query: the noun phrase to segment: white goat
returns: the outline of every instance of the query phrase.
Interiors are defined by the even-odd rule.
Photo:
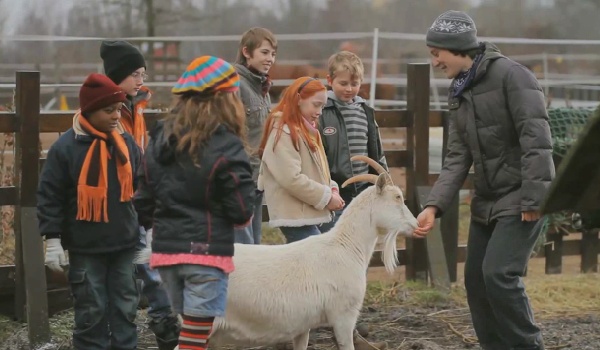
[[[304,350],[308,347],[309,329],[324,326],[332,326],[340,350],[354,350],[353,331],[366,293],[366,271],[379,237],[384,240],[383,261],[387,271],[392,272],[397,264],[396,237],[400,233],[410,237],[417,226],[417,221],[405,205],[401,190],[391,182],[391,177],[378,163],[364,156],[355,156],[352,160],[364,160],[377,169],[380,175],[367,174],[355,176],[344,183],[343,187],[353,182],[368,181],[376,185],[365,190],[350,203],[337,223],[329,232],[286,245],[250,245],[236,244],[234,257],[235,271],[230,275],[225,316],[215,319],[213,331],[209,338],[211,346],[230,345],[253,346],[268,345],[293,341],[294,350]],[[150,253],[149,248],[138,256],[138,262],[148,262]]]

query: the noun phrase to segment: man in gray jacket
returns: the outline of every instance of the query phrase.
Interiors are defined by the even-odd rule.
[[[418,215],[419,227],[415,233],[424,237],[433,227],[435,217],[443,214],[464,183],[470,168],[474,166],[474,180],[475,192],[471,205],[471,219],[465,268],[465,286],[474,327],[481,346],[484,350],[544,349],[541,332],[533,318],[533,313],[521,279],[539,233],[538,226],[540,204],[555,174],[552,156],[552,143],[543,93],[537,80],[527,68],[507,58],[492,43],[481,43],[477,40],[475,23],[466,13],[449,10],[438,17],[427,32],[426,42],[432,57],[432,65],[441,69],[452,82],[449,93],[450,116],[448,150],[440,176],[436,182],[422,212]]]

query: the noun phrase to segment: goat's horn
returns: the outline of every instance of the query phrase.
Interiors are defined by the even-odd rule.
[[[362,175],[357,175],[352,177],[347,180],[342,184],[342,188],[343,188],[350,184],[358,182],[369,182],[375,184],[377,183],[378,177],[377,175],[371,174],[360,174]]]
[[[377,171],[378,174],[387,173],[386,169],[381,165],[374,160],[366,156],[362,155],[356,155],[350,158],[353,161],[357,160],[361,160],[367,163],[373,168]]]

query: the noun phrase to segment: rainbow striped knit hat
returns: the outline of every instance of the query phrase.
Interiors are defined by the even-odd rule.
[[[220,91],[225,92],[234,92],[238,90],[240,85],[239,76],[233,66],[222,59],[211,56],[202,56],[193,60],[188,66],[178,81],[172,89],[173,94],[197,93],[202,94],[213,94]]]

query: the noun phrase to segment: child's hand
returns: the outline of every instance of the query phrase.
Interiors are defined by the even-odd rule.
[[[337,192],[333,191],[332,194],[331,198],[327,206],[328,209],[334,211],[343,209],[345,202]]]
[[[526,221],[528,222],[535,221],[539,220],[541,216],[540,212],[534,211],[529,211],[525,212],[522,212],[522,221]]]
[[[252,224],[253,216],[253,214],[250,219],[246,222],[244,224],[238,225],[234,225],[235,230],[236,229],[239,229],[247,227],[251,225]]]
[[[46,244],[45,263],[51,270],[58,272],[62,272],[64,271],[62,266],[66,266],[68,263],[66,257],[65,252],[62,247],[60,238],[52,238],[46,240]]]

